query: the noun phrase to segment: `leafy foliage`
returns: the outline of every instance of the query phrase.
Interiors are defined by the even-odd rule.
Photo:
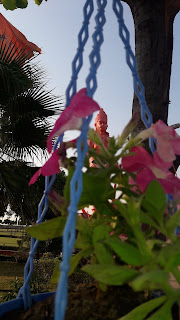
[[[180,302],[180,291],[173,288],[170,282],[170,273],[175,277],[176,281],[180,284],[180,272],[178,268],[180,264],[180,256],[179,252],[180,240],[174,233],[175,228],[180,222],[179,210],[170,218],[171,207],[175,204],[167,204],[164,190],[159,182],[153,179],[144,194],[137,188],[134,192],[134,185],[129,183],[129,178],[136,178],[133,174],[125,172],[119,162],[138,141],[132,137],[127,141],[126,139],[130,132],[127,127],[122,136],[110,139],[108,149],[104,147],[96,132],[91,129],[88,137],[101,147],[99,152],[89,149],[85,164],[85,170],[83,170],[83,191],[79,203],[79,212],[86,206],[91,205],[95,207],[95,213],[88,219],[84,219],[79,213],[76,224],[77,234],[75,245],[78,253],[71,258],[69,274],[73,273],[83,257],[90,262],[81,269],[86,272],[97,280],[103,290],[109,285],[119,285],[128,284],[135,291],[143,291],[162,290],[165,294],[159,298],[151,300],[141,305],[119,320],[126,320],[135,319],[139,320],[150,319],[172,319],[171,309],[175,301]],[[63,213],[63,217],[52,220],[26,230],[36,238],[56,237],[61,235],[67,213],[67,209],[70,201],[70,182],[74,169],[72,160],[69,170],[69,175],[67,179],[64,194],[64,199],[57,197],[57,206]],[[59,281],[59,265],[55,266],[52,282]],[[89,157],[94,157],[96,168],[89,167]],[[165,242],[156,237],[160,233],[170,240]],[[127,234],[126,241],[122,242],[123,233]],[[147,227],[144,232],[142,225]],[[115,182],[117,187],[112,187]]]
[[[18,8],[21,8],[22,9],[27,7],[28,5],[28,0],[1,0],[1,2],[3,5],[5,9],[10,10],[14,10]],[[43,0],[34,0],[37,5],[40,5],[41,4]],[[46,1],[48,0],[44,0]]]
[[[23,50],[18,52],[5,44],[3,39],[0,46],[0,192],[1,196],[0,209],[1,215],[5,212],[8,204],[12,210],[22,217],[22,223],[28,223],[36,218],[37,206],[44,190],[44,183],[42,178],[35,187],[31,187],[31,192],[29,192],[28,182],[33,174],[35,173],[34,162],[38,157],[47,157],[46,144],[47,137],[52,127],[52,118],[61,112],[61,99],[53,95],[51,91],[47,91],[46,84],[43,79],[45,75],[44,70],[38,67],[33,58],[29,59],[28,54],[26,56]],[[61,174],[63,185],[59,189],[63,188],[65,182],[63,174]]]

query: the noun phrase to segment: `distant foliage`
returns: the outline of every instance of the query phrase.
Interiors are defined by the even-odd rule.
[[[18,8],[26,8],[28,5],[28,0],[1,0],[1,2],[3,5],[5,9],[10,10],[14,10]],[[34,0],[37,5],[40,5],[41,4],[43,0]],[[48,0],[44,0],[46,1]]]

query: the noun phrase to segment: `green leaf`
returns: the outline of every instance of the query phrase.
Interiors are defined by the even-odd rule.
[[[26,0],[16,0],[16,6],[19,8],[26,8],[28,4],[28,1]]]
[[[2,3],[5,8],[5,9],[9,10],[13,10],[16,9],[16,0],[1,0]]]
[[[70,270],[68,274],[69,277],[74,271],[78,265],[78,264],[82,258],[84,253],[84,250],[79,251],[78,253],[71,257],[70,262]],[[60,276],[61,272],[60,274],[59,263],[57,263],[54,268],[53,273],[51,279],[51,283],[58,283]]]
[[[161,247],[164,246],[164,241],[157,239],[155,239],[153,240],[150,239],[146,241],[146,244],[149,250],[152,251],[154,247],[155,246],[159,248],[159,249],[163,248]]]
[[[165,269],[170,271],[171,269],[172,268],[173,268],[180,265],[180,250],[179,252],[180,244],[180,239],[176,239],[178,240],[174,243],[168,243],[164,244],[159,253],[157,259],[159,260],[157,260],[161,265],[165,267]]]
[[[158,210],[160,210],[166,206],[166,195],[164,191],[164,190],[161,185],[158,181],[154,180],[148,186],[146,190],[145,197],[145,198],[149,204],[150,204]]]
[[[59,263],[57,263],[54,268],[53,273],[51,278],[50,283],[55,284],[57,284],[59,282],[60,274]]]
[[[83,256],[84,252],[84,250],[79,251],[77,254],[76,254],[71,257],[70,262],[70,270],[68,274],[70,276],[75,270]]]
[[[156,289],[163,288],[168,286],[169,277],[169,273],[162,270],[152,270],[152,271],[145,273],[137,277],[136,278],[136,279],[131,282],[131,285],[135,291],[138,291],[146,289]]]
[[[58,217],[53,219],[52,219],[37,225],[31,227],[27,227],[26,230],[26,232],[35,238],[42,241],[51,239],[56,238],[62,236],[66,221],[66,218],[64,217]]]
[[[162,296],[162,297],[157,298],[149,301],[139,306],[126,315],[118,319],[119,320],[144,320],[147,315],[152,311],[164,303],[166,300],[167,299],[166,296]],[[163,318],[159,318],[158,320],[162,319],[164,320]]]
[[[109,245],[118,256],[125,262],[134,266],[139,266],[143,264],[144,263],[144,259],[142,255],[141,255],[139,251],[136,247],[125,242],[123,242],[119,239],[108,239],[104,242]]]
[[[136,115],[133,115],[133,116],[123,130],[123,131],[119,137],[118,135],[117,144],[120,149],[121,148],[125,142],[136,126],[140,117]],[[134,141],[135,140],[131,138],[130,140]]]
[[[88,139],[92,141],[96,144],[102,147],[102,146],[104,147],[102,140],[100,136],[94,129],[90,128],[89,127],[88,135]]]
[[[17,8],[26,8],[28,4],[28,1],[26,0],[3,0],[1,1],[4,7],[8,10],[13,10]]]
[[[106,239],[109,237],[110,229],[107,225],[101,225],[96,227],[95,226],[92,238],[92,240],[95,251],[96,256],[99,263],[104,264],[113,264],[114,262],[113,256],[112,253],[107,246],[104,245],[104,243],[102,243],[102,240]]]
[[[110,184],[110,180],[109,178],[105,179],[104,177],[98,177],[92,174],[86,173],[87,174],[83,174],[83,190],[80,199],[79,204],[79,208],[81,208],[89,205],[93,205],[97,208],[105,201],[107,201],[109,197],[109,194],[113,189]]]
[[[176,239],[175,232],[176,227],[180,224],[180,210],[179,210],[173,214],[166,223],[165,228],[168,234],[168,236],[171,240],[172,238]]]
[[[118,209],[121,215],[125,218],[127,222],[129,222],[129,218],[127,205],[118,200],[114,200],[113,203],[116,207],[117,206]]]
[[[112,265],[102,265],[96,264],[98,265],[87,265],[82,268],[82,270],[86,272],[92,276],[94,278],[100,282],[104,283],[108,285],[121,285],[130,281],[139,273],[136,270],[128,268],[128,267]]]
[[[38,6],[39,5],[41,4],[43,0],[35,0],[35,2]]]
[[[141,210],[139,214],[141,223],[144,223],[150,225],[154,227],[158,230],[159,225],[158,224],[155,220],[154,222],[153,216],[152,218],[149,214],[149,212],[145,212],[142,211]]]
[[[147,319],[150,320],[161,320],[159,319],[167,320],[171,320],[173,319],[171,310],[172,308],[172,304],[173,306],[174,301],[170,300],[172,301],[167,301],[163,306]]]
[[[77,217],[77,221],[76,226],[77,230],[79,231],[78,234],[77,238],[75,242],[75,248],[82,249],[86,249],[93,248],[92,245],[92,236],[94,225],[94,219],[88,220],[84,219],[81,217]]]

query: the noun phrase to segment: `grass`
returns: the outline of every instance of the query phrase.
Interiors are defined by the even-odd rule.
[[[6,262],[2,261],[0,263],[0,303],[2,302],[1,298],[7,290],[12,290],[11,283],[11,281],[14,281],[16,277],[23,283],[24,277],[24,269],[25,263]],[[56,291],[56,285],[51,284],[50,286],[49,284],[49,291]]]
[[[7,236],[12,237],[10,236],[18,237],[19,237],[19,238],[23,236],[24,232],[18,231],[11,231],[0,229],[0,236]]]
[[[14,247],[18,247],[18,245],[17,241],[20,240],[21,240],[21,238],[17,238],[5,237],[0,237],[0,246],[6,246],[11,247],[9,246]]]
[[[0,277],[4,276],[7,277],[11,276],[16,277],[23,277],[24,269],[24,263],[18,263],[3,261],[1,261],[0,264]]]
[[[21,263],[7,262],[1,261],[0,264],[0,291],[7,290],[11,289],[10,288],[10,281],[15,280],[16,276],[17,277],[23,282],[24,268],[25,263]]]
[[[25,233],[24,229],[21,230],[13,228],[12,229],[0,228],[0,236],[9,236],[9,237],[13,236],[21,238]]]

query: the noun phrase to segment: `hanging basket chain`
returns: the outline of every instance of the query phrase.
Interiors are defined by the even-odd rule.
[[[78,157],[75,167],[75,171],[71,180],[70,187],[70,205],[68,209],[68,217],[63,236],[63,260],[60,266],[61,275],[57,290],[55,304],[55,320],[64,320],[67,302],[68,288],[68,274],[70,267],[70,260],[75,240],[75,231],[76,217],[79,199],[82,191],[82,171],[84,160],[88,150],[87,138],[87,134],[92,115],[83,120],[82,130],[77,142],[77,147]],[[113,9],[118,21],[119,27],[119,35],[124,45],[126,53],[126,61],[132,73],[134,90],[139,100],[141,107],[141,118],[147,129],[151,126],[153,119],[150,111],[146,104],[144,87],[139,77],[137,70],[136,59],[131,49],[129,32],[124,22],[123,15],[123,7],[120,0],[113,0]],[[86,80],[87,93],[92,99],[97,87],[97,80],[96,76],[97,70],[101,62],[100,49],[104,40],[103,35],[103,28],[106,21],[105,14],[105,8],[107,4],[107,0],[97,0],[98,11],[95,17],[96,27],[92,36],[93,42],[93,48],[89,56],[90,64],[90,70]],[[72,98],[76,94],[77,88],[77,83],[78,75],[83,65],[83,51],[89,37],[89,31],[88,27],[94,8],[93,0],[87,0],[84,6],[83,11],[84,20],[78,36],[78,46],[77,51],[72,63],[72,74],[71,79],[66,91],[66,106],[67,108]],[[18,297],[23,297],[25,310],[31,306],[31,295],[29,286],[29,282],[33,269],[33,260],[39,241],[31,238],[31,250],[25,267],[24,284],[19,292]],[[48,193],[55,179],[55,174],[50,179],[46,176],[45,185],[45,191],[38,208],[38,217],[37,224],[43,221],[48,208]],[[150,137],[149,142],[151,151],[155,152],[155,140]],[[63,138],[62,134],[57,140],[53,150],[55,150]]]
[[[93,47],[92,51],[89,56],[90,64],[90,70],[89,74],[86,79],[87,94],[92,98],[97,88],[97,84],[96,73],[99,66],[101,62],[100,51],[101,46],[104,40],[103,33],[103,28],[106,22],[105,14],[104,11],[107,4],[107,0],[97,0],[98,10],[98,12],[95,18],[96,24],[95,32],[94,32],[92,36],[93,42]]]
[[[117,18],[119,26],[119,35],[124,45],[126,53],[126,61],[132,73],[134,90],[139,100],[139,102],[141,106],[141,118],[146,128],[150,127],[153,121],[152,115],[146,103],[145,96],[145,92],[144,87],[139,77],[137,70],[136,58],[131,48],[130,43],[130,35],[128,30],[124,22],[123,15],[123,7],[120,0],[113,0],[113,10]],[[153,154],[155,151],[155,146],[156,142],[154,138],[149,138],[149,145],[152,152]]]
[[[88,39],[89,35],[88,25],[94,9],[93,0],[87,0],[84,6],[83,10],[84,18],[83,25],[79,33],[78,38],[78,46],[77,53],[73,61],[72,66],[72,75],[70,83],[66,91],[66,107],[68,106],[71,99],[76,92],[76,81],[80,70],[83,64],[83,53],[85,45]],[[31,306],[32,302],[31,298],[31,294],[29,285],[29,281],[33,271],[33,264],[35,252],[37,247],[40,241],[33,238],[31,238],[31,247],[30,252],[24,271],[24,285],[20,290],[18,294],[17,298],[23,297],[24,304],[24,308],[27,309]],[[56,176],[57,175],[53,175],[49,184],[49,177],[45,177],[45,189],[44,194],[39,204],[38,209],[38,219],[36,223],[38,224],[42,222],[48,209],[48,194],[55,180]],[[54,147],[55,151],[59,143],[63,140],[63,135],[58,138]]]
[[[24,283],[19,292],[17,296],[17,298],[23,297],[24,307],[25,311],[28,307],[29,309],[32,303],[31,294],[29,285],[29,281],[33,272],[34,260],[35,252],[37,247],[39,243],[39,240],[35,240],[32,236],[31,241],[31,246],[29,256],[24,269]],[[48,209],[48,194],[55,180],[55,176],[54,174],[51,178],[50,183],[49,181],[49,177],[45,177],[45,190],[42,198],[38,207],[38,219],[35,224],[37,224],[41,223],[44,219],[46,213]]]
[[[83,25],[78,35],[78,47],[77,52],[73,60],[72,65],[72,76],[69,84],[66,91],[66,107],[68,106],[72,98],[75,94],[77,90],[77,78],[83,64],[83,51],[89,37],[89,32],[88,27],[94,8],[93,0],[88,0],[85,5],[83,9],[83,13],[84,17]]]
[[[94,5],[93,0],[87,0],[84,6],[83,11],[83,16],[84,18],[83,23],[78,35],[78,45],[77,52],[72,62],[72,74],[71,79],[65,93],[66,99],[66,106],[67,108],[72,98],[76,93],[77,89],[77,81],[78,75],[83,65],[83,55],[84,49],[89,37],[89,28],[88,28],[90,20],[94,10]],[[58,144],[62,142],[63,136],[62,134],[57,140],[54,147],[55,151],[58,145]]]
[[[76,217],[78,208],[78,204],[82,191],[82,171],[84,160],[88,150],[87,138],[87,134],[92,115],[83,120],[83,124],[81,134],[79,138],[78,137],[77,148],[78,156],[76,164],[75,171],[71,180],[70,187],[70,205],[68,209],[68,217],[63,236],[63,260],[60,266],[61,275],[57,290],[55,302],[55,320],[62,320],[64,319],[67,302],[68,288],[68,274],[70,267],[70,259],[74,245],[75,239],[75,231]],[[102,1],[98,0],[97,2],[98,8],[98,12],[95,18],[96,26],[95,31],[92,37],[93,37],[94,44],[93,49],[89,57],[90,61],[90,72],[88,76],[86,81],[87,87],[87,92],[90,97],[93,97],[95,90],[96,92],[97,84],[96,76],[97,70],[101,62],[100,53],[100,49],[102,44],[104,40],[103,35],[103,27],[106,21],[104,13],[104,10],[107,4],[107,0]],[[70,89],[66,90],[69,94]],[[73,63],[73,67],[77,64]]]

